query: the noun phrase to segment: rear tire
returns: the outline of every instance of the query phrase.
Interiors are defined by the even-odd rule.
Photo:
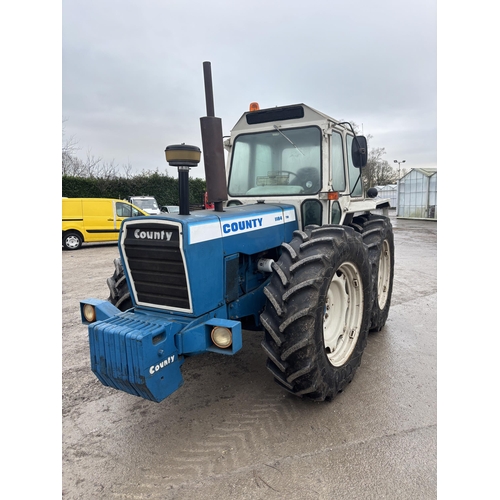
[[[388,217],[372,214],[368,214],[354,218],[351,226],[362,235],[364,243],[368,248],[371,269],[372,295],[372,303],[370,325],[370,332],[379,332],[384,327],[388,317],[391,302],[394,274],[394,238],[392,225]]]
[[[112,276],[107,279],[107,284],[110,291],[110,295],[107,300],[117,307],[120,311],[125,311],[133,307],[129,289],[123,269],[120,257],[113,260],[114,262],[115,270]]]
[[[305,396],[317,401],[331,400],[348,385],[361,362],[361,356],[366,345],[370,314],[370,269],[366,248],[360,235],[351,228],[343,226],[307,226],[304,232],[295,230],[292,242],[282,244],[282,254],[278,262],[273,264],[273,273],[269,284],[265,290],[267,301],[261,320],[265,330],[265,336],[262,345],[268,357],[267,366],[278,384],[297,396]]]

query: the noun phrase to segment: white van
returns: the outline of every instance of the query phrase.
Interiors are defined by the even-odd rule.
[[[150,215],[158,215],[162,213],[156,200],[153,196],[133,196],[128,198],[128,201],[132,204],[140,208],[144,211]]]

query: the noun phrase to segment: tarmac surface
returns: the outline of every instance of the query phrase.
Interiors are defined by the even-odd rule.
[[[115,244],[87,245],[78,251],[62,251],[62,499],[77,499],[285,499],[289,500],[398,499],[425,500],[437,498],[437,225],[436,221],[392,219],[395,237],[395,273],[392,303],[387,324],[380,333],[370,334],[362,362],[350,386],[331,403],[317,403],[292,396],[278,386],[265,366],[266,356],[260,345],[262,332],[243,331],[243,348],[234,357],[209,353],[187,359],[182,368],[185,384],[162,403],[155,403],[103,386],[91,371],[86,326],[80,323],[79,300],[91,297],[105,299],[109,296],[106,280],[113,272],[113,259],[119,255]]]

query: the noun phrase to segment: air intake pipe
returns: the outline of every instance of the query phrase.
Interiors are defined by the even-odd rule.
[[[212,82],[211,66],[210,62],[203,62],[207,116],[200,118],[203,151],[208,198],[208,202],[213,203],[215,211],[223,212],[223,202],[228,200],[224,156],[222,122],[220,118],[215,117]]]

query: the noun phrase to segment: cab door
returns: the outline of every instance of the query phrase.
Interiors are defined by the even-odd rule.
[[[119,232],[122,222],[127,218],[132,216],[132,205],[124,202],[115,201],[113,202],[114,208],[114,225],[115,229]]]
[[[140,211],[128,202],[110,199],[89,199],[84,201],[84,211],[85,241],[90,242],[95,242],[118,241],[120,228],[123,221],[127,218],[133,216],[145,215],[145,213]]]
[[[85,241],[89,242],[110,241],[118,241],[118,233],[116,227],[114,212],[113,200],[109,199],[88,199],[83,201],[83,208],[85,232]]]

